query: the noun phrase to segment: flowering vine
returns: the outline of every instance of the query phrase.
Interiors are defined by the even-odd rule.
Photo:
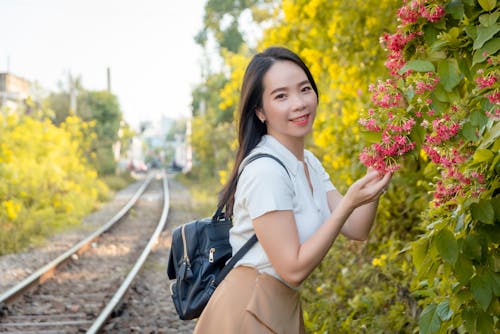
[[[385,33],[379,40],[388,53],[386,62],[391,78],[370,86],[372,107],[363,112],[359,122],[366,130],[370,145],[361,152],[359,161],[384,173],[400,169],[410,156],[425,161],[427,171],[432,170],[430,180],[433,199],[427,211],[422,214],[425,231],[410,247],[417,272],[414,282],[418,294],[427,295],[419,300],[422,307],[419,324],[421,333],[436,333],[459,328],[459,332],[491,333],[498,324],[498,313],[500,289],[500,251],[497,237],[500,232],[500,153],[500,126],[497,122],[500,118],[500,35],[500,7],[496,0],[406,0],[397,12],[400,24],[394,34]]]

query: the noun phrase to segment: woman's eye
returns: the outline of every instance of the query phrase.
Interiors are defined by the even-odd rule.
[[[284,94],[279,94],[275,96],[275,99],[282,99],[286,97],[286,95]]]
[[[302,89],[303,92],[309,91],[313,88],[309,86],[308,86],[304,86]]]

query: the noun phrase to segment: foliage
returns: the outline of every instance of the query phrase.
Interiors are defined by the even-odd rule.
[[[274,2],[275,11],[257,49],[273,45],[283,45],[297,52],[309,66],[318,84],[321,98],[310,147],[322,160],[334,183],[341,192],[365,172],[361,161],[382,171],[397,170],[388,193],[381,198],[376,224],[367,243],[358,243],[339,238],[321,265],[306,282],[302,289],[306,327],[310,332],[359,333],[411,333],[419,330],[423,333],[466,332],[489,333],[499,329],[499,224],[498,173],[500,168],[498,127],[499,79],[498,5],[494,0],[398,1],[283,0]],[[226,66],[223,87],[202,123],[193,123],[193,132],[209,131],[218,112],[235,110],[244,69],[252,51],[240,47],[237,52],[220,51]],[[256,2],[252,10],[266,9],[262,2]],[[222,152],[231,152],[231,147],[226,143]],[[205,166],[216,162],[201,160]],[[203,158],[212,159],[214,152]]]
[[[78,115],[85,121],[95,121],[94,130],[96,134],[96,138],[91,149],[91,153],[90,160],[100,175],[115,173],[116,164],[112,150],[112,145],[119,139],[118,134],[122,117],[117,97],[108,91],[86,91],[78,97],[81,102],[78,110]]]
[[[221,102],[220,92],[227,80],[223,74],[213,74],[208,77],[206,82],[198,87],[193,94],[193,112],[192,127],[191,144],[193,148],[193,168],[190,174],[192,177],[201,180],[208,178],[217,178],[219,171],[225,169],[230,158],[231,154],[231,138],[234,138],[235,134],[232,124],[232,109],[220,109],[219,106]]]
[[[269,6],[274,0],[241,0],[237,1],[231,0],[208,0],[205,6],[204,26],[195,39],[199,44],[205,46],[210,34],[214,37],[217,44],[220,48],[221,53],[224,50],[234,53],[239,52],[240,48],[245,41],[245,37],[244,33],[241,29],[240,19],[245,11],[251,11],[252,21],[259,22],[267,20],[270,15]]]
[[[379,37],[388,27],[395,26],[394,17],[398,5],[398,1],[283,1],[277,20],[264,34],[262,47],[279,44],[284,45],[299,53],[311,70],[318,84],[320,99],[311,148],[322,160],[334,183],[341,192],[365,172],[358,159],[358,154],[366,143],[362,127],[358,123],[360,112],[369,103],[368,84],[387,74],[384,65],[385,53],[379,46]],[[365,244],[339,239],[321,265],[306,282],[302,290],[307,329],[311,332],[372,333],[411,332],[416,325],[416,303],[410,292],[410,280],[412,273],[411,257],[401,252],[419,231],[416,222],[427,201],[425,185],[420,182],[421,165],[414,163],[407,166],[412,175],[395,175],[390,190],[381,201],[376,225],[371,234],[369,242]]]
[[[94,207],[98,199],[107,193],[107,187],[97,179],[97,174],[88,164],[82,155],[90,125],[75,117],[69,117],[58,128],[48,120],[40,120],[27,116],[14,113],[0,112],[0,176],[3,181],[0,187],[0,249],[1,254],[18,251],[52,231],[77,222]]]
[[[496,1],[409,1],[399,9],[398,15],[402,23],[394,34],[384,36],[389,53],[387,64],[393,77],[373,88],[374,107],[362,122],[373,131],[380,134],[382,138],[361,154],[364,162],[382,170],[398,168],[398,163],[408,155],[424,160],[427,175],[432,176],[433,199],[422,217],[423,234],[410,246],[416,272],[411,285],[423,309],[419,321],[420,333],[435,333],[453,330],[482,333],[493,333],[499,327],[500,291],[499,241],[500,237],[500,199],[499,194],[500,152],[500,99],[498,41],[500,6]]]
[[[112,150],[112,146],[119,140],[124,151],[128,146],[133,133],[128,125],[124,122],[117,97],[108,91],[89,91],[77,84],[76,111],[70,111],[70,93],[63,91],[56,93],[51,93],[44,103],[45,107],[53,110],[53,122],[58,125],[65,120],[69,115],[76,115],[83,120],[89,122],[93,122],[93,131],[96,135],[95,139],[84,153],[87,158],[96,169],[100,175],[111,174],[115,172],[116,164]]]

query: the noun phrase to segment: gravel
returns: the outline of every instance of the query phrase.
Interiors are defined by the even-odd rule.
[[[102,332],[107,333],[191,333],[194,327],[195,321],[183,321],[178,318],[170,296],[168,279],[166,273],[166,269],[171,239],[171,232],[176,226],[196,218],[192,208],[190,194],[184,187],[169,176],[170,209],[166,227],[162,233],[160,239],[153,252],[148,259],[142,271],[136,279],[126,297],[117,311],[114,318],[109,321]],[[129,199],[141,185],[141,180],[118,192],[114,198],[99,209],[85,218],[82,224],[62,233],[52,236],[43,245],[31,248],[21,253],[7,255],[0,257],[0,293],[14,285],[37,269],[63,252],[85,237],[112,217]]]

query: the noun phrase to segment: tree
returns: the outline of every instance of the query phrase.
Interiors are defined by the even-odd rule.
[[[115,95],[107,91],[85,91],[78,96],[78,113],[81,118],[86,121],[91,121],[95,122],[94,126],[94,130],[96,134],[96,139],[92,148],[91,156],[91,160],[96,167],[99,175],[114,173],[116,166],[112,149],[113,144],[119,140],[118,134],[122,120],[122,115],[118,101]]]

